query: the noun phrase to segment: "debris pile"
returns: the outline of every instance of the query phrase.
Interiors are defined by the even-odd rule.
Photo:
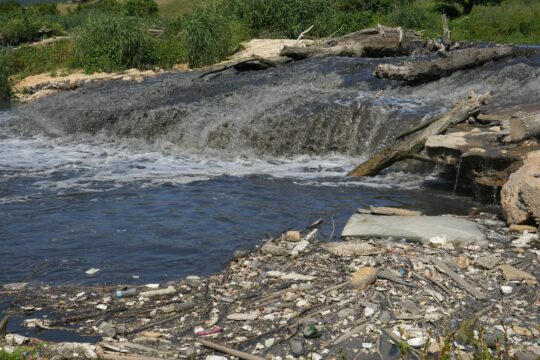
[[[448,237],[442,233],[423,243],[407,241],[398,235],[355,236],[350,230],[342,242],[328,242],[322,235],[322,221],[317,221],[303,231],[290,231],[266,242],[252,252],[239,252],[223,271],[208,277],[189,276],[179,281],[141,286],[86,287],[16,286],[4,285],[4,289],[13,299],[10,312],[26,313],[25,326],[46,329],[68,329],[86,335],[100,335],[102,340],[95,345],[66,343],[35,346],[41,341],[8,332],[1,346],[9,352],[24,344],[43,354],[54,353],[69,357],[109,359],[175,358],[226,359],[230,356],[245,359],[342,359],[356,359],[372,356],[395,358],[402,352],[407,356],[420,357],[427,354],[441,356],[450,352],[468,358],[479,351],[497,352],[520,358],[533,358],[540,354],[539,304],[538,280],[540,275],[538,236],[530,229],[506,228],[502,222],[489,215],[481,214],[474,221],[452,218],[467,223],[470,229],[480,228],[488,241],[471,241],[460,244],[438,239]],[[396,220],[394,215],[369,215],[377,218],[381,230]],[[363,216],[380,212],[396,214],[399,210],[373,208],[359,211]],[[48,311],[48,316],[31,318],[32,309],[40,307]],[[414,212],[409,220],[423,217]],[[358,221],[356,214],[351,221]]]

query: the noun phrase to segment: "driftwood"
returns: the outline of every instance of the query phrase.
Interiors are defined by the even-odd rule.
[[[502,140],[505,142],[519,142],[527,138],[540,137],[540,112],[517,112],[511,116],[508,123],[503,126],[508,128],[509,134]]]
[[[380,26],[379,27],[367,29],[345,35],[341,37],[331,38],[322,43],[316,44],[306,47],[299,47],[295,46],[282,48],[281,55],[296,60],[315,57],[336,56],[361,57],[374,57],[397,56],[410,55],[413,51],[421,49],[423,45],[421,34],[408,30],[404,30],[400,28],[391,28]]]
[[[264,360],[264,358],[243,352],[221,345],[202,339],[198,339],[198,343],[199,342],[204,346],[223,353],[240,358],[240,359],[251,360]]]
[[[234,68],[238,71],[263,70],[274,67],[278,65],[275,61],[267,59],[254,55],[248,58],[238,61],[227,63],[210,67],[208,71],[200,75],[197,79],[201,79],[209,75],[219,73],[225,71],[229,69]]]
[[[479,300],[484,300],[488,297],[484,293],[479,290],[478,291],[478,287],[474,286],[467,281],[449,268],[443,261],[433,258],[431,260],[433,264],[434,264],[438,271],[448,276],[464,289],[466,291],[474,297]]]
[[[468,99],[457,102],[451,110],[441,116],[434,119],[428,122],[428,126],[420,128],[416,133],[412,134],[409,138],[402,140],[393,146],[389,147],[378,153],[351,171],[348,175],[356,177],[365,176],[373,176],[379,174],[381,171],[399,161],[416,156],[419,152],[423,150],[428,137],[444,133],[448,128],[466,120],[470,117],[479,113],[481,104],[487,101],[490,97],[489,93],[482,95],[477,95],[472,92]]]
[[[504,47],[482,48],[472,48],[451,52],[449,56],[445,58],[429,61],[419,61],[405,62],[401,65],[383,64],[378,65],[373,74],[379,78],[387,78],[399,80],[416,81],[429,80],[447,76],[457,71],[477,67],[482,65],[490,61],[495,61],[507,57],[515,55],[516,51],[513,47],[508,46]]]

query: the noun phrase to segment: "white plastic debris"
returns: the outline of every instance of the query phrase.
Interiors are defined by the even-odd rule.
[[[88,275],[92,275],[100,271],[100,269],[96,268],[92,268],[88,270],[85,273]]]

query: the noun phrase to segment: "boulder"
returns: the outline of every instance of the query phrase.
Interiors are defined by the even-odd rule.
[[[501,193],[501,203],[503,212],[506,219],[509,224],[521,224],[533,221],[537,224],[540,224],[540,151],[535,151],[528,154],[524,161],[523,165],[520,169],[510,176],[509,180],[503,187]]]
[[[443,238],[445,243],[449,243],[455,246],[465,246],[476,243],[484,243],[486,239],[485,235],[476,223],[460,218],[448,216],[378,216],[362,214],[354,214],[349,220],[342,233],[342,237],[361,238],[386,238],[390,237],[398,239],[402,238],[413,241],[429,244],[432,238]]]

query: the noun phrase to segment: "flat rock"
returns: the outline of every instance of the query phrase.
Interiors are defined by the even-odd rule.
[[[531,274],[518,269],[510,265],[505,264],[505,265],[498,266],[502,273],[504,279],[508,281],[520,281],[524,280],[531,285],[536,285],[538,282],[535,276]]]
[[[424,244],[428,244],[431,237],[445,237],[447,242],[457,246],[465,246],[477,243],[482,243],[486,241],[485,235],[476,223],[464,219],[448,216],[380,216],[361,214],[354,214],[349,220],[342,233],[342,237],[379,238],[404,238],[408,240],[420,242]]]
[[[491,270],[494,268],[503,260],[502,257],[488,256],[483,256],[485,257],[480,257],[475,260],[475,264],[480,267],[487,270]]]
[[[365,241],[361,241],[353,240],[354,241],[342,242],[328,243],[321,245],[324,249],[333,254],[339,256],[366,256],[377,255],[383,253],[383,249],[376,247]]]

